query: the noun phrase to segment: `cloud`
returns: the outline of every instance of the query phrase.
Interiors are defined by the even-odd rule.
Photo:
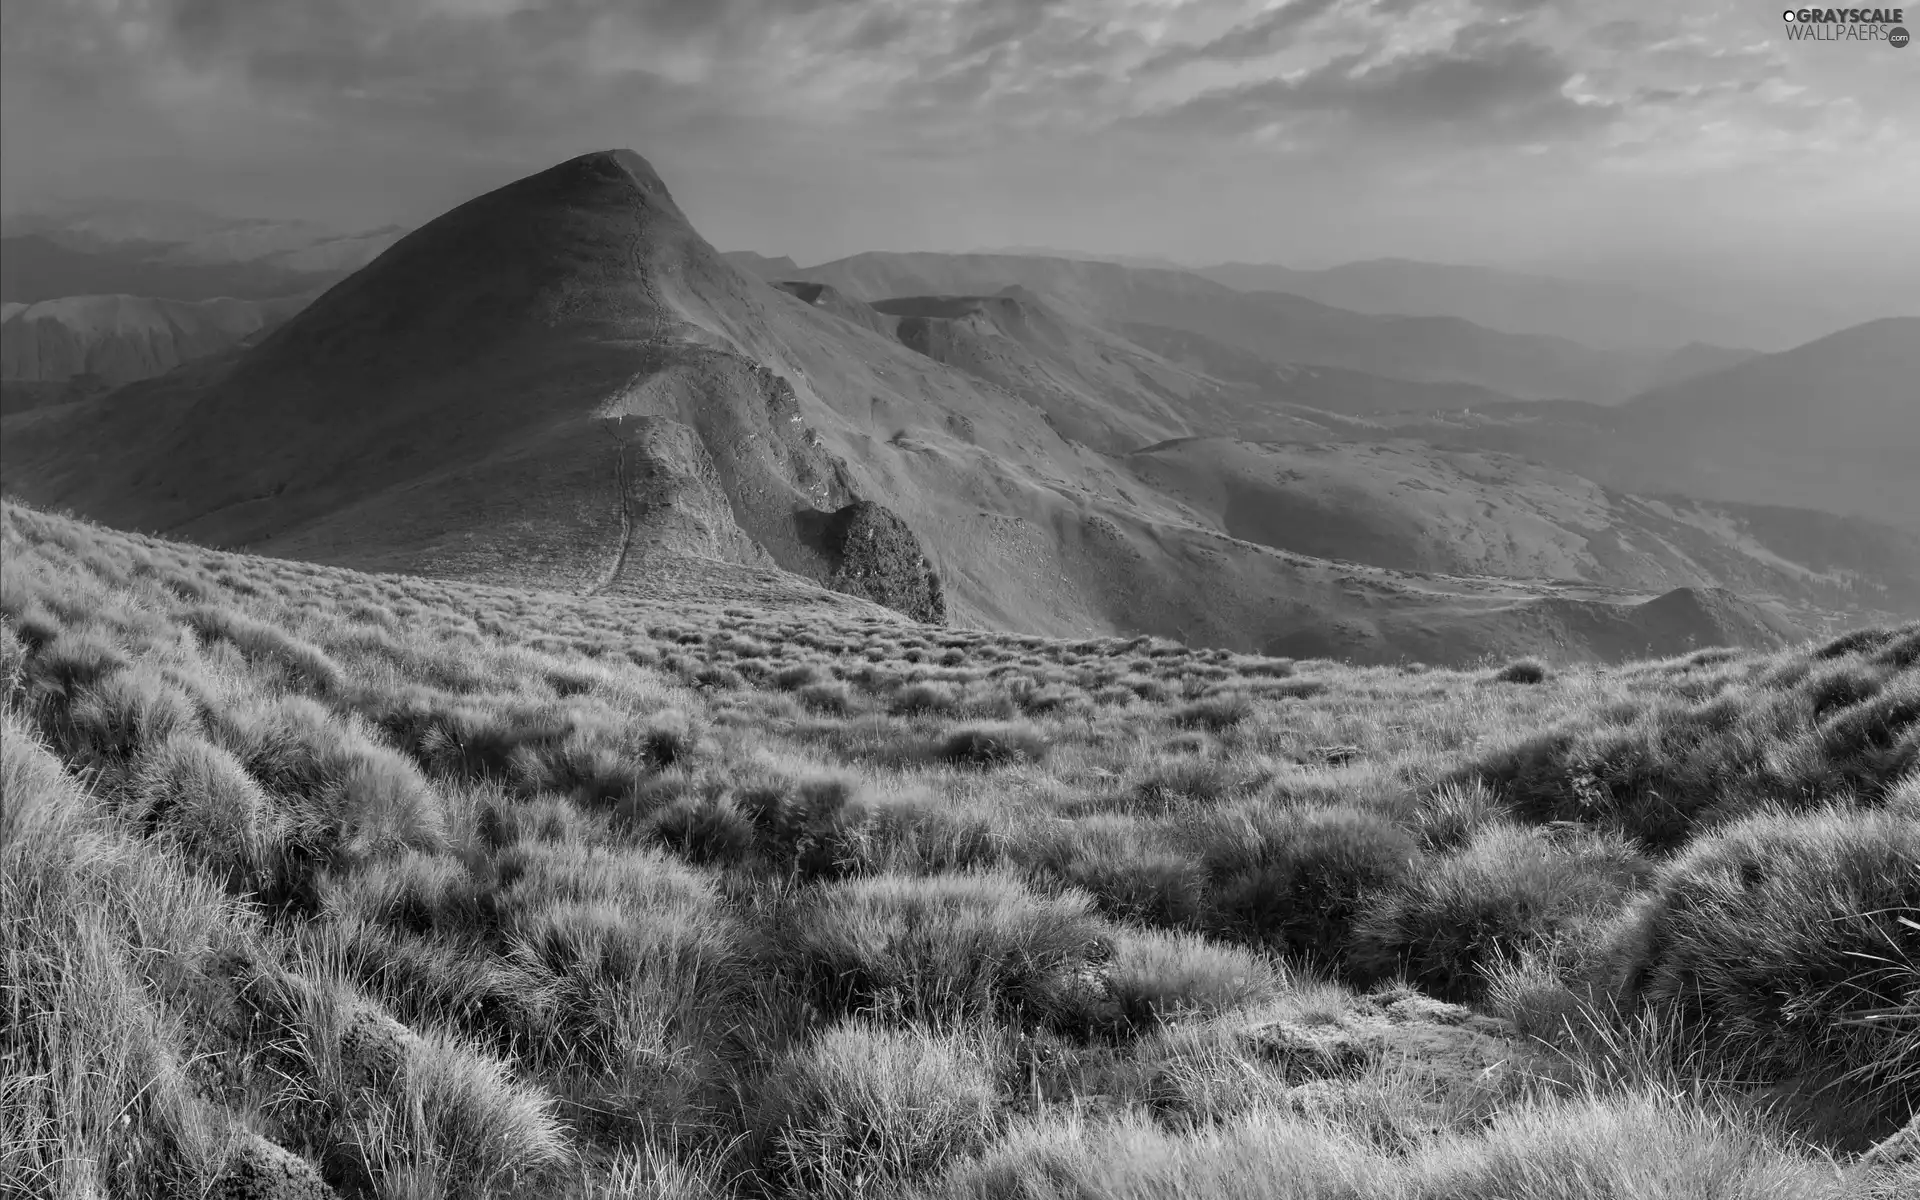
[[[1260,239],[1277,204],[1290,204],[1302,239],[1364,241],[1396,194],[1418,195],[1435,238],[1462,237],[1466,213],[1509,236],[1514,225],[1484,214],[1587,192],[1626,213],[1654,184],[1716,212],[1781,181],[1845,210],[1898,191],[1920,121],[1920,79],[1907,55],[1785,45],[1776,11],[1712,0],[1081,0],[8,0],[0,9],[0,126],[5,204],[29,194],[147,192],[234,209],[338,214],[341,221],[417,220],[476,190],[597,146],[630,145],[651,157],[701,222],[772,249],[842,238],[910,245],[972,229],[997,242],[1047,241],[1046,223],[1097,228],[1143,252],[1164,238]],[[1452,209],[1433,198],[1445,180]]]
[[[1343,0],[1287,0],[1281,4],[1231,28],[1202,43],[1175,45],[1149,59],[1142,68],[1149,71],[1167,71],[1199,62],[1242,62],[1271,55],[1287,47],[1298,32],[1338,6]]]
[[[1445,47],[1389,57],[1364,52],[1346,53],[1301,73],[1207,91],[1139,119],[1147,127],[1182,133],[1241,131],[1306,119],[1321,120],[1334,137],[1368,133],[1389,140],[1446,138],[1466,142],[1528,140],[1585,133],[1605,125],[1618,111],[1609,103],[1582,103],[1566,95],[1577,70],[1557,51],[1529,40],[1504,37],[1494,26],[1477,25],[1460,28]]]

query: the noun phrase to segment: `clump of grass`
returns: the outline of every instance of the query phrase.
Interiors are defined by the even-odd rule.
[[[998,1017],[1041,1026],[1080,1026],[1097,996],[1090,982],[1090,967],[1111,952],[1105,927],[1092,915],[1090,899],[1082,894],[1040,895],[1010,873],[986,872],[922,879],[886,875],[836,884],[800,913],[786,941],[793,973],[831,1012],[896,1012],[910,1019],[949,1021]]]
[[[1039,761],[1046,754],[1047,742],[1042,732],[1030,723],[1000,723],[987,725],[971,725],[957,729],[945,736],[939,744],[938,756],[945,761],[965,766],[990,767],[1008,764]]]
[[[234,917],[211,887],[119,836],[102,823],[100,809],[28,727],[11,712],[0,715],[0,890],[0,976],[7,984],[0,998],[0,1054],[10,1066],[0,1082],[0,1178],[25,1194],[106,1195],[194,1194],[211,1185],[223,1161],[228,1130],[204,1101],[190,1067],[194,1042],[186,1022],[157,995],[147,966],[190,965]]]
[[[1382,1145],[1336,1119],[1272,1102],[1200,1130],[1161,1124],[1139,1111],[1108,1121],[1054,1119],[1018,1130],[975,1159],[957,1163],[923,1195],[940,1200],[997,1200],[1002,1197],[1180,1196],[1184,1200],[1238,1200],[1249,1195],[1318,1198],[1393,1197],[1397,1200],[1450,1200],[1457,1197],[1523,1197],[1529,1200],[1581,1200],[1595,1196],[1793,1196],[1800,1200],[1843,1200],[1849,1187],[1830,1166],[1806,1159],[1732,1119],[1652,1090],[1619,1096],[1588,1095],[1501,1111],[1476,1128],[1432,1134],[1404,1143]]]
[[[256,890],[266,883],[288,823],[265,792],[230,753],[195,734],[179,732],[152,747],[142,756],[124,812],[134,827],[165,835],[170,842],[233,891]]]
[[[1522,659],[1508,663],[1497,671],[1493,677],[1496,682],[1519,684],[1537,684],[1545,682],[1551,675],[1551,671],[1545,664],[1533,659]]]
[[[959,705],[958,693],[951,686],[924,682],[905,685],[895,692],[889,703],[889,711],[901,715],[943,714],[953,712]]]
[[[1177,725],[1220,733],[1233,728],[1249,718],[1253,711],[1252,701],[1242,692],[1223,692],[1183,706],[1173,713],[1172,720]]]
[[[1858,1113],[1900,1117],[1920,1103],[1920,977],[1920,827],[1908,813],[1835,807],[1809,814],[1752,816],[1703,839],[1662,867],[1651,892],[1622,918],[1609,937],[1615,996],[1625,1006],[1672,1008],[1684,1026],[1681,1044],[1731,1076],[1748,1079],[1846,1081]]]
[[[1121,1030],[1141,1030],[1167,1020],[1209,1016],[1271,998],[1279,989],[1283,976],[1270,961],[1243,948],[1214,942],[1190,933],[1159,930],[1128,930],[1116,938],[1114,952],[1103,973],[1111,1019]]]
[[[1203,865],[1193,854],[1162,844],[1132,816],[1111,814],[1081,819],[1059,827],[1051,836],[1036,836],[1018,847],[1021,862],[1088,892],[1106,915],[1162,927],[1192,927],[1200,924],[1207,911],[1207,875]]]
[[[1352,963],[1362,978],[1382,978],[1399,972],[1423,990],[1447,1000],[1470,1000],[1483,994],[1491,970],[1514,961],[1528,951],[1546,952],[1604,921],[1623,906],[1633,888],[1650,876],[1651,869],[1634,846],[1618,838],[1573,831],[1561,837],[1503,822],[1482,828],[1464,848],[1426,863],[1423,869],[1373,897],[1355,921]]]
[[[1215,748],[1211,742],[1203,740],[1194,744],[1191,750],[1177,743],[1170,743],[1168,749],[1180,757],[1153,760],[1133,783],[1127,800],[1128,806],[1149,812],[1166,812],[1214,806],[1246,794],[1253,782],[1234,764],[1212,753]],[[1203,733],[1185,736],[1204,739]]]
[[[738,790],[734,803],[756,833],[758,851],[766,861],[810,878],[836,876],[856,866],[858,845],[869,815],[862,801],[859,779],[838,773],[817,773],[797,777],[775,772]]]
[[[843,716],[850,712],[853,706],[852,692],[845,683],[837,681],[808,683],[797,691],[799,701],[810,710],[824,715]]]
[[[819,667],[810,663],[802,663],[780,668],[772,674],[772,682],[782,690],[793,691],[800,690],[821,681],[822,673]]]
[[[771,1145],[770,1173],[796,1195],[854,1198],[899,1189],[983,1148],[999,1125],[990,1049],[951,1033],[941,1034],[922,1028],[888,1028],[857,1017],[836,1023],[774,1064],[762,1087],[757,1118]]]
[[[176,733],[196,729],[199,716],[187,696],[152,667],[144,665],[113,673],[79,690],[66,707],[64,718],[53,723],[69,753],[88,764],[111,771],[126,771],[145,747],[163,742]]]
[[[754,823],[728,800],[710,801],[695,797],[682,797],[660,810],[652,817],[651,834],[658,841],[692,863],[726,865],[742,862],[755,847]]]
[[[343,683],[342,669],[322,650],[274,626],[227,607],[203,605],[187,614],[187,622],[204,640],[221,639],[232,643],[251,661],[269,664],[284,672],[291,682],[302,689],[324,694],[336,691]]]
[[[1349,947],[1351,926],[1367,899],[1402,882],[1420,860],[1420,849],[1406,833],[1381,815],[1343,806],[1310,806],[1258,813],[1253,824],[1239,826],[1232,840],[1216,831],[1203,849],[1215,880],[1213,902],[1223,929],[1285,953],[1329,964],[1342,962]]]
[[[1507,808],[1482,779],[1444,783],[1422,798],[1415,815],[1415,828],[1424,847],[1431,851],[1455,849],[1469,841],[1477,832],[1505,816]]]
[[[250,993],[271,1040],[268,1052],[297,1086],[275,1097],[269,1110],[300,1142],[317,1151],[329,1182],[350,1193],[364,1193],[406,1181],[452,1189],[457,1194],[488,1196],[540,1181],[544,1169],[560,1160],[568,1147],[551,1098],[518,1083],[506,1063],[437,1030],[423,1034],[397,1021],[338,976],[283,974],[261,980]]]

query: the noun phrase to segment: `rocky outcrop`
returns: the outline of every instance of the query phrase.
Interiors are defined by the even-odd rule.
[[[883,506],[865,501],[856,501],[834,512],[826,524],[823,547],[833,567],[826,583],[834,590],[869,599],[926,623],[944,624],[947,616],[943,587],[913,532],[901,518]]]

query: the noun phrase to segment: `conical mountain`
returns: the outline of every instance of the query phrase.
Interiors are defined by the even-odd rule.
[[[588,154],[474,199],[405,237],[217,377],[178,378],[111,398],[77,417],[84,429],[21,430],[23,463],[42,461],[29,490],[114,522],[363,565],[573,587],[610,583],[637,552],[783,567],[828,580],[839,556],[821,541],[826,516],[859,499],[849,477],[804,424],[790,379],[800,372],[772,331],[768,308],[787,308],[783,298],[729,265],[694,231],[651,166],[630,150]],[[59,453],[79,431],[101,449],[92,463]]]

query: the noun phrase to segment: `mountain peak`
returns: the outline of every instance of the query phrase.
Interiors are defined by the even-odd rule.
[[[672,199],[662,179],[646,159],[631,149],[620,148],[591,152],[562,163],[543,174],[555,175],[580,174],[592,179],[614,181],[624,178],[631,182],[644,194],[654,200],[671,204]]]

